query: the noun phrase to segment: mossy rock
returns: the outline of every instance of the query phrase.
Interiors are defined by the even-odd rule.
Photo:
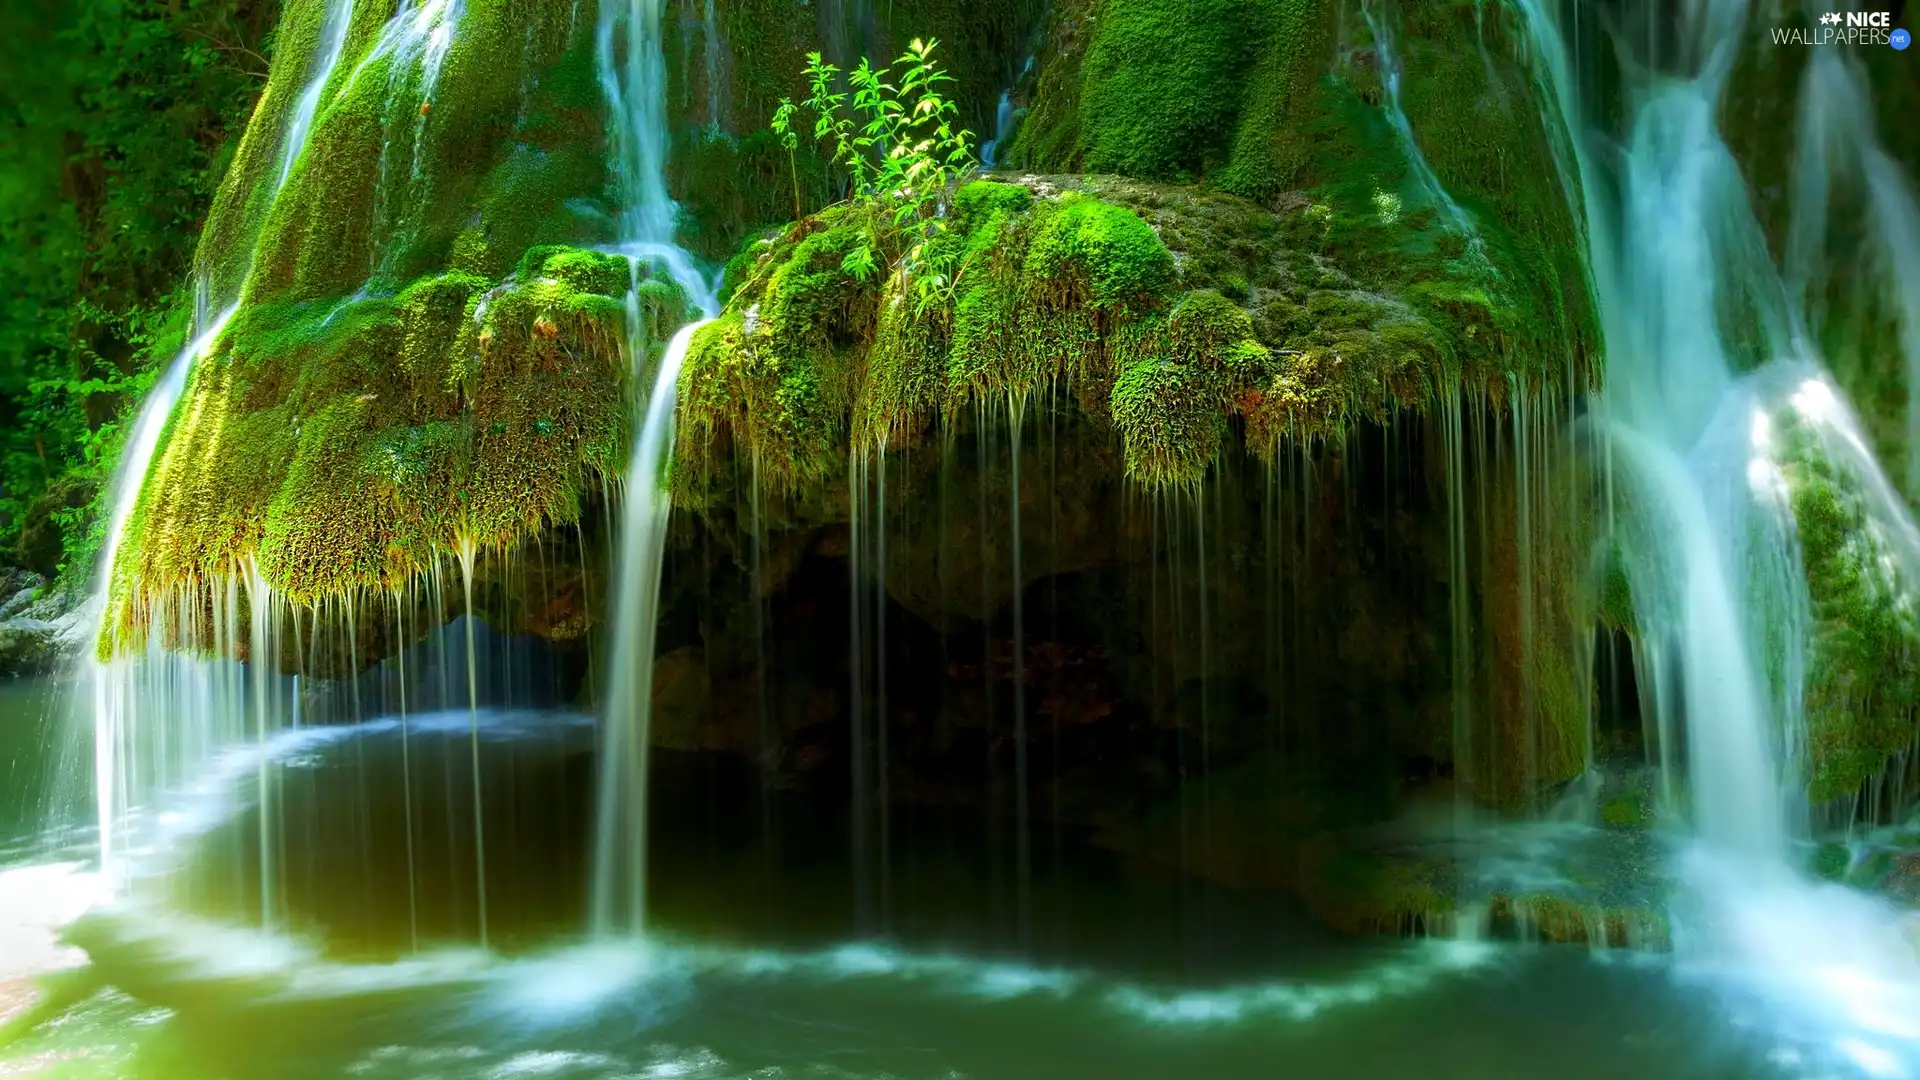
[[[498,283],[460,272],[423,277],[395,295],[255,304],[243,310],[194,374],[147,481],[115,570],[115,607],[105,648],[144,625],[149,607],[252,569],[273,594],[298,604],[392,594],[457,552],[497,552],[578,518],[585,492],[602,488],[626,461],[630,372],[658,354],[689,312],[678,286],[641,276],[644,357],[628,358],[625,295],[632,272],[625,260],[577,249],[547,246],[528,253],[514,275]]]
[[[1442,857],[1423,857],[1417,853],[1382,853],[1348,845],[1338,834],[1328,833],[1315,838],[1302,848],[1299,872],[1301,896],[1324,924],[1344,934],[1403,936],[1448,925],[1455,910],[1452,866]]]
[[[1812,426],[1789,407],[1774,414],[1784,454],[1781,470],[1797,531],[1813,619],[1805,686],[1810,761],[1809,794],[1816,802],[1851,798],[1920,735],[1920,611],[1916,611],[1915,571],[1889,530],[1912,529],[1905,521],[1875,520],[1862,481],[1832,459]]]
[[[1055,11],[1052,45],[1039,75],[1040,99],[1022,126],[1010,161],[1034,171],[1115,172],[1152,181],[1194,181],[1280,211],[1304,201],[1315,212],[1298,223],[1302,248],[1337,255],[1345,273],[1364,278],[1397,271],[1423,294],[1424,306],[1458,321],[1451,336],[1494,332],[1524,345],[1509,367],[1536,375],[1563,366],[1585,367],[1598,339],[1576,220],[1559,169],[1530,59],[1531,43],[1521,14],[1507,6],[1452,0],[1395,7],[1377,23],[1332,0],[1068,0]],[[1418,145],[1409,151],[1379,74],[1390,52],[1402,75],[1398,105]],[[1327,356],[1304,360],[1291,394],[1311,395]],[[1463,281],[1462,262],[1489,272],[1480,281]],[[1399,228],[1377,229],[1381,218],[1398,220]]]
[[[1571,883],[1559,890],[1477,892],[1468,884],[1469,873],[1444,844],[1373,847],[1357,834],[1327,834],[1314,838],[1302,849],[1301,891],[1311,910],[1332,929],[1352,935],[1458,934],[1477,921],[1479,932],[1501,939],[1662,952],[1671,947],[1671,930],[1666,912],[1636,896],[1609,897]]]
[[[1476,386],[1489,401],[1588,373],[1568,363],[1535,372],[1531,345],[1501,329],[1520,320],[1469,266],[1457,264],[1458,279],[1432,280],[1425,265],[1344,267],[1339,257],[1319,251],[1310,205],[1279,214],[1228,194],[1102,178],[1022,177],[1015,182],[977,181],[955,193],[954,227],[945,238],[961,268],[948,293],[924,308],[899,279],[854,276],[847,256],[879,245],[878,207],[843,204],[753,244],[732,265],[727,311],[697,336],[683,373],[677,497],[697,506],[711,477],[730,460],[751,460],[769,491],[794,493],[843,475],[850,452],[905,448],[965,411],[1010,411],[1035,394],[1065,397],[1118,436],[1128,477],[1151,490],[1199,484],[1235,429],[1256,454],[1269,458],[1290,440],[1338,439],[1355,423],[1426,406],[1436,395]],[[1565,339],[1560,355],[1587,354],[1586,345]],[[1376,222],[1370,227],[1400,233],[1412,225]]]

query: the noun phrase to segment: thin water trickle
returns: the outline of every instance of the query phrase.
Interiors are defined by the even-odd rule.
[[[705,0],[703,24],[703,56],[707,88],[707,112],[709,137],[718,137],[724,130],[724,87],[722,79],[721,51],[724,45],[715,0]]]
[[[322,24],[319,47],[312,73],[296,104],[280,149],[275,192],[284,189],[304,148],[326,86],[342,55],[353,12],[354,0],[329,0]]]
[[[480,947],[487,948],[489,936],[483,789],[481,767],[479,706],[475,641],[476,623],[473,587],[478,554],[475,542],[464,537],[457,552],[463,595],[465,667],[470,728],[470,759]]]
[[[1025,662],[1024,593],[1021,470],[1022,435],[1027,402],[1025,394],[1009,390],[1008,401],[1010,440],[1010,490],[1013,636],[1012,649],[1014,713],[1014,744],[1016,767],[1016,816],[1018,824],[1017,862],[1018,876],[1019,937],[1022,948],[1032,948],[1032,876],[1030,790]]]
[[[1374,10],[1375,3],[1362,3],[1361,11],[1374,40],[1379,74],[1386,99],[1388,118],[1400,143],[1403,154],[1423,194],[1433,201],[1449,228],[1478,244],[1478,231],[1470,215],[1459,205],[1434,171],[1420,147],[1402,103],[1402,71],[1388,21]]]
[[[388,121],[382,143],[374,201],[375,218],[387,238],[376,248],[372,280],[390,285],[396,263],[418,225],[427,200],[425,168],[429,118],[444,65],[465,12],[465,0],[404,0],[399,10],[388,20],[373,48],[348,77],[343,93],[376,61],[388,57],[385,114],[391,119],[404,103],[407,107],[401,115],[409,118],[409,158],[404,183],[395,188],[393,156],[394,130],[402,125]]]

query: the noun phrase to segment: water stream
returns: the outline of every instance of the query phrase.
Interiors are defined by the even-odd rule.
[[[646,395],[638,399],[639,426],[628,471],[615,573],[613,651],[603,739],[591,926],[595,936],[641,933],[646,923],[648,772],[655,641],[671,497],[667,487],[681,365],[697,330],[718,314],[714,285],[675,242],[676,209],[667,188],[666,64],[662,31],[664,0],[602,4],[597,30],[598,71],[609,106],[609,132],[614,170],[622,198],[616,250],[627,256],[633,273],[627,303],[627,353],[637,387],[644,385],[649,335],[639,300],[642,266],[665,271],[706,318],[683,325],[668,344]]]

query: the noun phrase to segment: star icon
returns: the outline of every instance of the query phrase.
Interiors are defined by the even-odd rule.
[[[1841,15],[1836,12],[1830,12],[1822,15],[1820,20],[1823,24],[1836,25],[1841,22]]]

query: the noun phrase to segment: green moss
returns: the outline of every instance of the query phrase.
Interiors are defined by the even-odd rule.
[[[1057,169],[1110,169],[1144,177],[1202,176],[1209,184],[1280,210],[1294,248],[1334,262],[1351,290],[1396,296],[1404,306],[1403,328],[1368,341],[1333,341],[1333,327],[1320,323],[1321,340],[1288,345],[1313,350],[1284,383],[1262,389],[1282,403],[1275,425],[1330,384],[1388,383],[1385,398],[1423,391],[1391,386],[1410,351],[1430,373],[1435,348],[1443,370],[1472,386],[1523,371],[1531,381],[1593,378],[1596,329],[1572,211],[1526,61],[1527,39],[1520,15],[1502,6],[1453,0],[1395,8],[1394,47],[1403,75],[1402,102],[1424,158],[1472,227],[1460,230],[1409,160],[1380,84],[1378,47],[1363,48],[1371,33],[1356,11],[1322,0],[1228,0],[1196,6],[1084,1],[1065,5],[1054,26],[1060,45],[1039,80],[1062,100],[1043,104],[1022,131],[1027,163]],[[1262,280],[1233,281],[1235,254],[1224,245],[1187,245],[1200,267],[1182,267],[1188,282],[1253,297],[1252,308],[1300,298],[1258,298]],[[1327,267],[1302,258],[1282,285],[1323,287]],[[1257,241],[1244,228],[1219,230],[1241,244]],[[1041,152],[1038,147],[1071,143],[1071,152]]]
[[[1602,623],[1612,629],[1629,634],[1635,633],[1637,626],[1633,604],[1631,585],[1624,560],[1624,553],[1615,546],[1609,546],[1602,566],[1601,576],[1599,612]]]
[[[1112,393],[1112,415],[1125,447],[1128,474],[1152,487],[1197,483],[1216,457],[1225,438],[1235,391],[1264,383],[1273,362],[1269,350],[1254,339],[1249,314],[1217,292],[1203,290],[1186,294],[1164,324],[1156,321],[1134,324],[1121,337],[1119,371]]]
[[[1117,432],[1130,478],[1152,488],[1197,484],[1238,427],[1256,452],[1271,456],[1290,438],[1336,438],[1356,421],[1379,420],[1460,384],[1511,393],[1512,365],[1523,362],[1474,313],[1490,304],[1479,279],[1422,281],[1397,293],[1358,288],[1336,258],[1300,253],[1283,218],[1229,195],[1090,180],[1063,192],[1052,180],[1024,185],[979,181],[958,191],[949,245],[957,267],[951,296],[925,310],[898,282],[858,281],[844,269],[845,257],[866,244],[872,232],[855,207],[835,207],[770,240],[752,242],[730,265],[729,318],[703,334],[683,375],[682,499],[693,500],[726,453],[756,462],[762,482],[789,493],[840,473],[851,447],[910,446],[937,420],[970,408],[1015,408],[1031,394],[1063,391]]]
[[[1069,302],[1080,302],[1097,309],[1151,305],[1165,294],[1175,280],[1174,258],[1149,225],[1129,209],[1070,192],[1038,213],[1026,258],[1025,275],[1032,282]]]
[[[857,352],[870,336],[877,291],[842,269],[846,257],[869,241],[865,224],[838,214],[801,227],[759,256],[747,282],[734,296],[726,316],[700,331],[690,347],[681,376],[679,451],[683,462],[707,460],[719,440],[728,440],[743,457],[752,457],[771,490],[789,490],[834,474],[844,460],[835,449],[845,438]],[[694,479],[683,468],[679,482],[685,492]]]
[[[1095,33],[1082,63],[1077,164],[1086,171],[1119,173],[1154,179],[1181,179],[1223,155],[1240,103],[1243,82],[1236,76],[1249,59],[1249,17],[1257,6],[1234,0],[1133,0],[1100,4]]]
[[[430,95],[417,58],[374,53],[381,23],[360,15],[322,103],[302,162],[261,226],[249,294],[260,300],[317,298],[351,293],[365,286],[389,294],[408,281],[450,267],[495,278],[531,244],[604,241],[605,217],[581,211],[605,192],[603,105],[592,82],[592,36],[577,33],[566,5],[528,5],[518,0],[473,0],[467,5]]]
[[[207,281],[214,297],[237,296],[251,259],[254,237],[273,198],[274,175],[289,121],[307,79],[311,77],[310,64],[284,62],[273,65],[266,85],[217,192],[195,255],[195,273]],[[284,57],[308,57],[318,53],[327,0],[294,0],[288,3],[275,35],[275,52]]]
[[[1217,179],[1223,188],[1264,202],[1303,186],[1316,149],[1313,126],[1321,98],[1321,81],[1332,66],[1332,44],[1339,39],[1333,4],[1325,0],[1287,0],[1266,4],[1262,22],[1270,33],[1247,74],[1244,104],[1229,161]]]
[[[1806,702],[1811,769],[1809,792],[1817,801],[1850,797],[1882,770],[1893,755],[1906,752],[1920,733],[1915,710],[1920,704],[1920,617],[1914,609],[1913,586],[1864,508],[1864,498],[1853,480],[1829,461],[1811,430],[1789,416],[1783,425],[1790,456],[1785,469],[1814,619]]]
[[[503,283],[458,271],[418,279],[393,296],[255,303],[237,315],[218,348],[199,365],[149,478],[116,573],[115,635],[136,635],[148,607],[254,565],[274,592],[302,604],[396,588],[455,550],[501,550],[579,515],[583,487],[600,484],[623,463],[627,426],[626,293],[630,274],[625,260],[578,249],[548,248],[531,252],[516,275]],[[644,346],[653,356],[687,316],[687,300],[673,285],[642,279]]]
[[[1309,843],[1301,856],[1301,890],[1311,908],[1327,925],[1349,934],[1399,934],[1417,928],[1427,917],[1452,913],[1455,905],[1439,864],[1411,857],[1399,857],[1343,846],[1336,836],[1329,833]]]

